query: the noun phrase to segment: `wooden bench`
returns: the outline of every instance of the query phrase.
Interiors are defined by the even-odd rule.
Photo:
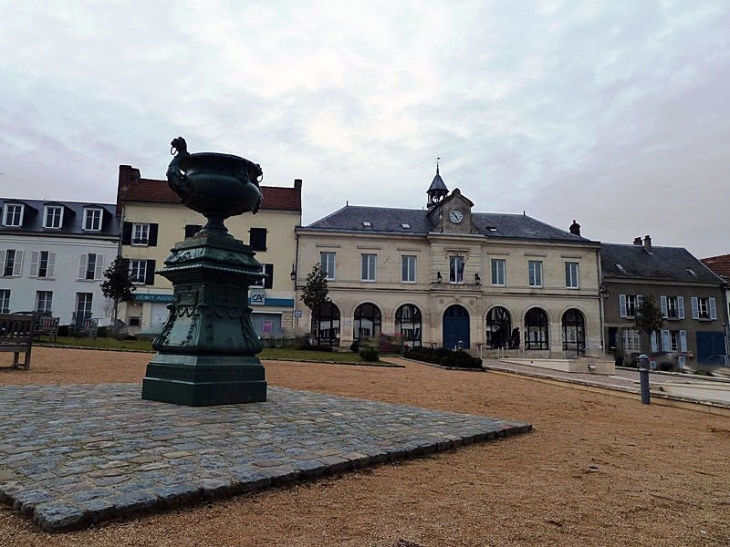
[[[31,353],[35,323],[35,316],[31,314],[27,315],[19,314],[0,314],[0,352],[14,352],[14,357],[12,367],[16,368],[20,365],[19,361],[20,353],[24,353],[24,359],[23,366],[27,371],[30,366]]]
[[[41,316],[36,323],[36,328],[34,338],[39,341],[42,336],[47,336],[52,343],[57,341],[60,317]]]

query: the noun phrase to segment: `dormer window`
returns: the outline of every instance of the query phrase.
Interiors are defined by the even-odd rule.
[[[24,204],[7,204],[4,206],[3,223],[4,226],[13,227],[18,227],[22,226],[23,217],[24,211]]]
[[[103,210],[99,208],[88,208],[84,210],[83,227],[84,231],[101,231],[102,223],[102,218]]]
[[[62,227],[63,217],[63,206],[46,206],[44,210],[44,214],[43,227],[49,229],[59,229]]]

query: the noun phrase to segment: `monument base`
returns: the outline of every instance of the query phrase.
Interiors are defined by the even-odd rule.
[[[257,356],[193,355],[167,353],[158,353],[148,364],[142,387],[142,399],[191,406],[211,406],[216,405],[261,402],[266,402],[267,384],[265,380],[265,370]]]

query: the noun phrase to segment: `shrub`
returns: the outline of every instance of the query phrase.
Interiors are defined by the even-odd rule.
[[[61,325],[59,326],[58,335],[60,337],[68,337],[69,335],[69,326],[67,325]]]
[[[359,340],[354,340],[356,341],[353,341],[349,348],[351,352],[356,353],[358,353],[360,350],[360,345]]]
[[[371,362],[375,362],[379,361],[379,352],[377,348],[364,348],[359,351],[360,356],[363,360]]]
[[[447,367],[462,368],[473,368],[478,369],[482,368],[482,364],[481,359],[471,356],[468,352],[461,350],[454,351],[444,348],[439,348],[433,349],[429,348],[417,347],[405,351],[404,357],[425,362],[436,364]]]
[[[674,370],[674,365],[670,362],[660,362],[658,365],[659,370],[662,371],[669,372]]]

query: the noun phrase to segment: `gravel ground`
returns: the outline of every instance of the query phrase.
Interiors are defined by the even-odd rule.
[[[406,368],[378,368],[266,361],[267,380],[273,385],[524,421],[534,424],[533,433],[491,443],[468,446],[454,451],[283,488],[63,534],[44,534],[8,507],[0,507],[0,546],[217,546],[250,545],[295,546],[463,546],[542,545],[591,546],[730,545],[730,420],[725,417],[657,405],[643,406],[640,401],[546,384],[502,374],[448,371],[406,362]],[[143,354],[36,348],[30,372],[0,368],[0,385],[51,383],[140,382],[150,355]],[[0,367],[10,364],[10,354],[0,354]],[[24,410],[18,408],[17,419],[21,422]]]

